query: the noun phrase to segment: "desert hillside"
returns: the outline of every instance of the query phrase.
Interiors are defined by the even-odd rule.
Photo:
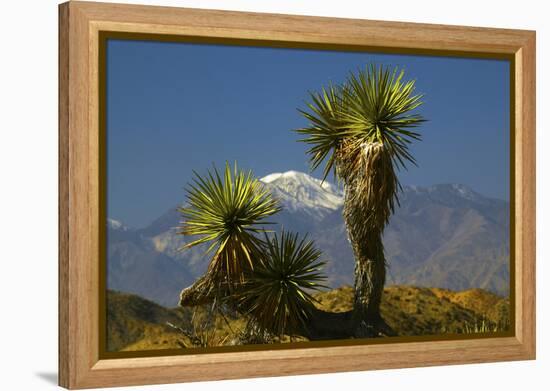
[[[391,286],[385,288],[381,312],[388,323],[400,336],[421,335],[434,335],[448,333],[470,333],[488,331],[505,330],[509,322],[509,300],[480,289],[472,289],[458,292],[435,288],[423,288],[408,286]],[[108,339],[107,343],[109,351],[128,350],[149,350],[183,348],[194,346],[211,346],[231,344],[234,337],[244,326],[243,319],[217,319],[212,328],[203,328],[192,322],[192,310],[179,308],[169,309],[135,295],[108,291]],[[351,287],[346,286],[316,295],[319,308],[333,312],[349,311],[352,307],[353,291]],[[185,331],[187,335],[168,325],[169,323]]]
[[[506,328],[509,317],[509,301],[494,294],[480,289],[472,289],[458,292],[436,288],[428,288],[408,286],[390,286],[385,289],[381,309],[382,315],[387,322],[400,336],[423,335],[433,335],[447,333],[465,333],[483,329],[483,331],[498,330]],[[328,311],[335,312],[352,310],[353,289],[347,286],[327,292],[320,293],[316,297],[320,302],[319,307]]]
[[[107,298],[107,351],[114,351],[122,350],[135,342],[142,340],[163,342],[166,338],[170,339],[169,347],[178,347],[177,342],[180,338],[180,334],[166,325],[167,321],[174,324],[189,323],[191,318],[190,312],[182,309],[168,309],[136,295],[112,291],[108,291]],[[158,348],[166,347],[161,344]],[[149,349],[156,349],[152,345]]]

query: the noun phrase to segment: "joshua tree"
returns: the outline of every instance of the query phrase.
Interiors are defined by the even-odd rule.
[[[188,248],[204,243],[210,244],[207,250],[212,256],[207,273],[191,286],[182,291],[180,305],[193,307],[212,302],[228,305],[249,319],[247,329],[255,330],[252,338],[269,335],[304,335],[314,311],[314,298],[308,293],[323,286],[319,283],[326,278],[319,272],[324,263],[319,261],[321,253],[314,248],[314,243],[303,238],[299,240],[298,235],[285,232],[268,236],[263,225],[267,224],[264,219],[281,210],[277,202],[263,185],[249,173],[238,170],[236,164],[233,173],[227,164],[223,177],[215,169],[204,177],[195,173],[194,183],[188,190],[189,207],[179,209],[184,219],[180,234],[199,237],[183,247]],[[265,343],[265,338],[261,337],[257,341]],[[247,336],[247,343],[251,342],[251,336]],[[264,240],[258,234],[264,232]]]
[[[345,198],[343,214],[355,258],[355,296],[352,318],[353,335],[360,337],[393,333],[380,316],[380,306],[386,275],[386,263],[382,240],[383,231],[398,201],[398,191],[400,187],[396,171],[408,162],[416,164],[408,148],[412,140],[420,140],[420,134],[412,130],[425,120],[419,115],[410,112],[422,104],[420,95],[414,95],[414,81],[403,81],[404,72],[371,65],[364,71],[359,71],[357,75],[351,74],[342,86],[330,85],[319,93],[311,93],[307,111],[299,110],[309,122],[309,126],[296,131],[306,137],[300,140],[310,145],[308,152],[313,171],[325,161],[323,180],[332,172],[344,186]]]
[[[193,285],[182,292],[180,305],[198,305],[211,300],[213,296],[225,296],[233,291],[235,287],[243,282],[246,273],[259,263],[262,256],[264,243],[256,234],[265,231],[262,225],[269,224],[264,220],[280,210],[278,203],[250,171],[246,173],[238,169],[236,163],[233,172],[227,163],[223,177],[215,169],[203,177],[195,172],[194,183],[187,188],[189,206],[178,209],[184,218],[179,234],[199,237],[195,240],[187,244],[183,248],[189,248],[204,243],[210,244],[205,252],[213,255],[206,274]]]

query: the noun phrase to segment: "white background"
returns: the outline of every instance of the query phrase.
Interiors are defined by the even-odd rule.
[[[0,24],[1,53],[0,62],[0,147],[1,187],[0,194],[1,282],[0,360],[2,365],[0,390],[38,390],[55,388],[57,373],[57,0],[1,1]],[[326,16],[526,29],[537,30],[537,107],[537,184],[537,233],[537,299],[538,360],[534,361],[304,376],[133,388],[161,390],[215,390],[297,389],[335,390],[356,387],[363,389],[450,390],[494,390],[548,389],[550,366],[548,284],[548,257],[550,253],[548,240],[550,196],[549,177],[548,173],[550,154],[544,153],[550,142],[546,127],[548,123],[548,78],[545,73],[548,69],[548,12],[544,12],[545,1],[502,1],[458,0],[453,2],[396,0],[390,1],[250,0],[140,1],[136,3]]]

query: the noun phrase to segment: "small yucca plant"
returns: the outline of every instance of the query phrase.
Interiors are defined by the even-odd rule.
[[[211,243],[205,252],[213,254],[209,269],[209,275],[232,286],[243,282],[245,273],[258,265],[263,254],[263,241],[255,235],[266,230],[261,226],[268,223],[264,219],[280,210],[277,200],[273,198],[266,188],[253,176],[251,171],[245,172],[239,169],[235,163],[233,171],[227,163],[222,177],[215,168],[203,177],[194,171],[195,177],[187,190],[189,207],[179,208],[184,220],[179,233],[183,235],[194,235],[200,237],[182,247],[189,248],[204,243]]]
[[[320,261],[321,252],[314,247],[314,243],[304,238],[299,240],[298,235],[282,231],[281,235],[275,234],[270,238],[266,235],[266,253],[262,264],[254,269],[247,279],[239,296],[240,305],[261,330],[266,330],[275,335],[280,336],[284,334],[290,335],[304,328],[313,308],[315,299],[309,292],[323,288],[322,282],[326,280],[326,276],[322,274],[321,269],[325,262]]]
[[[463,332],[467,334],[480,333],[498,332],[502,331],[506,331],[506,328],[501,325],[489,321],[484,318],[479,321],[476,320],[473,324],[468,322],[464,324]]]

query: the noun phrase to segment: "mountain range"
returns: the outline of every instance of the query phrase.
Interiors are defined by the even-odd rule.
[[[503,296],[509,292],[509,202],[483,196],[462,184],[442,184],[428,187],[404,186],[399,195],[400,205],[396,209],[384,234],[384,244],[388,267],[387,285],[401,284],[461,290],[473,288],[482,288]],[[109,289],[137,294],[165,306],[175,306],[180,290],[189,285],[205,271],[208,262],[204,245],[183,251],[178,250],[190,239],[176,233],[181,219],[175,205],[145,228],[133,229],[116,220],[108,219],[107,240],[107,284]],[[333,288],[353,284],[354,259],[342,216],[343,191],[335,185],[296,171],[290,171],[283,173],[273,173],[260,179],[279,201],[284,209],[268,221],[278,223],[275,227],[308,235],[322,252],[326,262],[325,273],[329,276],[328,284]]]

